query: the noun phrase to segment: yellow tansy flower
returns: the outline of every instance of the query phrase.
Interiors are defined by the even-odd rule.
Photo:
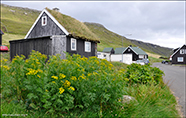
[[[75,91],[75,88],[71,86],[72,87],[67,88],[70,90]]]
[[[39,76],[38,74],[37,77],[41,78],[40,74]]]
[[[62,86],[60,89],[59,87],[59,93],[62,94],[65,90],[64,88],[63,90]]]
[[[55,81],[52,81],[52,83],[55,83]]]
[[[66,77],[66,75],[60,73],[59,75],[60,79],[62,79]]]
[[[67,80],[65,80],[64,87],[69,87],[71,83]]]
[[[58,77],[56,76],[53,76],[51,77],[55,79],[58,80]]]
[[[71,80],[75,80],[76,82],[77,79],[74,75],[73,77],[72,75]]]

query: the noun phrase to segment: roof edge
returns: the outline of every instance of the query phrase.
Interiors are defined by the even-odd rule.
[[[172,55],[173,56],[184,46],[186,46],[186,44],[185,44],[181,47],[170,56],[172,59]]]

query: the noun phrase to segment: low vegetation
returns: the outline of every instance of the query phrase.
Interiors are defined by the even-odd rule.
[[[46,61],[47,57],[39,52],[33,51],[27,60],[23,55],[15,57],[12,62],[8,61],[7,56],[3,56],[1,69],[2,81],[1,83],[2,105],[7,107],[2,107],[1,112],[1,116],[5,116],[7,114],[16,114],[27,115],[27,117],[104,117],[179,117],[178,113],[176,110],[176,102],[175,98],[171,93],[169,89],[162,81],[162,76],[163,72],[157,68],[153,68],[148,65],[143,66],[137,64],[133,64],[123,67],[124,68],[119,67],[119,63],[113,63],[93,57],[88,58],[77,55],[69,56],[67,53],[67,58],[63,60],[60,59],[59,55],[54,56],[50,56],[49,60]],[[123,95],[128,95],[136,99],[128,102],[123,98]]]

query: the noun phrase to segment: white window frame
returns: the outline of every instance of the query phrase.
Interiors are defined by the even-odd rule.
[[[46,26],[47,24],[47,16],[42,16],[42,21],[41,22],[42,26]],[[43,22],[44,18],[45,20],[45,25]]]
[[[72,51],[76,51],[77,43],[76,39],[72,38],[71,39],[71,49]],[[75,43],[74,48],[72,44]]]
[[[85,52],[91,52],[91,42],[85,41]]]
[[[185,53],[184,49],[181,49],[180,52],[180,54],[184,54]]]
[[[182,57],[177,57],[177,62],[184,62],[184,58]]]

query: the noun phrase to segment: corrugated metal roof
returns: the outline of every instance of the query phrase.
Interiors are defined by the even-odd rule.
[[[115,54],[122,54],[123,52],[126,48],[127,47],[122,47],[124,48],[116,48],[115,50]]]
[[[125,50],[126,52],[126,49],[130,48],[132,50],[138,55],[147,55],[143,50],[138,47],[132,47],[128,46],[130,47],[117,48],[115,50],[115,54],[122,54]]]
[[[110,51],[114,48],[104,48],[103,52],[112,52]]]
[[[147,55],[143,50],[137,47],[129,47],[134,51],[136,51],[134,52],[140,55]]]

